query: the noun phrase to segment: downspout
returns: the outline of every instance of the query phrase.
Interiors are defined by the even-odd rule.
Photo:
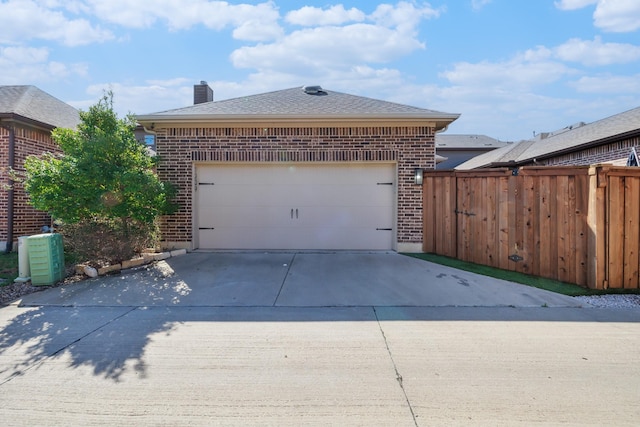
[[[9,132],[8,163],[9,170],[10,172],[8,180],[9,187],[8,191],[7,208],[7,232],[6,253],[10,253],[12,251],[14,230],[14,182],[11,176],[11,171],[15,170],[15,133],[14,126],[4,126]]]

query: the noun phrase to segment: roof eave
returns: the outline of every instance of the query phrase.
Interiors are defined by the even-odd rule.
[[[56,128],[56,126],[32,119],[26,117],[15,113],[0,113],[0,121],[4,123],[19,123],[50,132],[51,131]]]
[[[344,123],[348,124],[373,122],[378,123],[382,122],[398,124],[415,124],[421,122],[433,123],[438,129],[446,127],[460,116],[459,114],[402,114],[334,115],[263,115],[249,114],[225,115],[197,114],[193,115],[171,114],[153,114],[135,116],[138,122],[148,128],[161,124],[165,127],[172,125],[182,126],[187,125],[212,125],[216,126],[245,125],[252,123],[264,123],[300,125],[301,123],[319,125],[330,123]]]

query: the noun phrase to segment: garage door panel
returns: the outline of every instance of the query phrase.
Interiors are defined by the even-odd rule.
[[[287,236],[287,227],[272,227],[267,229],[256,227],[228,227],[211,230],[204,230],[200,232],[200,244],[202,248],[229,249],[291,249],[292,242]]]
[[[199,185],[196,194],[199,248],[219,249],[391,249],[393,237],[395,186],[395,167],[391,164],[297,165],[204,165],[197,168],[198,182],[209,185]]]
[[[373,184],[363,185],[349,185],[333,186],[312,184],[298,192],[296,199],[297,201],[297,206],[360,206],[364,205],[369,206],[378,206],[383,205],[388,207],[393,198],[393,186],[388,186],[384,187]]]
[[[331,207],[318,207],[314,208],[299,208],[297,213],[297,220],[292,222],[292,226],[299,227],[311,227],[315,224],[322,222],[325,228],[352,227],[363,227],[372,229],[381,228],[391,228],[393,225],[393,213],[386,207],[343,207],[339,208]]]
[[[254,207],[220,206],[218,207],[211,207],[200,210],[199,222],[202,227],[207,228],[237,227],[239,223],[254,227],[286,226],[290,226],[291,222],[291,210],[283,207]]]
[[[247,185],[228,185],[220,184],[220,185],[201,187],[198,194],[199,198],[200,206],[264,206],[279,205],[286,206],[290,205],[291,195],[286,189],[263,184]]]
[[[273,227],[267,230],[250,227],[241,227],[235,228],[231,227],[223,230],[203,230],[200,234],[202,247],[221,249],[264,249],[285,250],[295,248],[299,249],[320,250],[332,248],[338,245],[341,249],[360,250],[389,250],[389,242],[392,238],[391,231],[377,231],[374,235],[368,228],[346,230],[342,228],[325,229],[319,230],[315,228],[306,228],[300,233],[292,237],[286,228]]]
[[[262,183],[266,185],[277,185],[288,180],[293,180],[296,171],[289,168],[273,167],[269,165],[257,165],[240,167],[233,165],[218,165],[214,167],[203,166],[198,168],[197,174],[198,182],[203,182],[212,183],[219,186],[228,185],[243,185],[250,186],[258,183]],[[256,172],[260,172],[260,182],[255,180]],[[251,168],[251,173],[247,173],[247,168]]]
[[[331,248],[336,246],[341,249],[360,250],[388,250],[390,241],[392,236],[390,231],[372,231],[369,227],[357,228],[334,227],[321,229],[313,228],[304,228],[299,235],[300,239],[297,243],[299,245],[305,244],[305,249],[324,249]]]

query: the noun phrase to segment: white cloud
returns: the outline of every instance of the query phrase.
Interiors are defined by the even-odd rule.
[[[82,77],[86,76],[88,67],[84,64],[80,63],[66,64],[54,61],[49,61],[49,50],[45,48],[40,48],[13,46],[7,47],[0,47],[0,84],[24,84],[27,77],[30,82],[44,82],[63,79],[70,77]]]
[[[195,83],[190,79],[182,77],[177,77],[172,79],[162,80],[148,80],[146,83],[153,86],[158,86],[173,87],[187,85]]]
[[[481,9],[492,2],[492,0],[472,0],[471,2],[472,4],[472,8],[475,10],[479,10]]]
[[[208,28],[219,31],[229,27],[235,28],[234,37],[244,40],[258,41],[265,40],[270,40],[280,35],[282,31],[278,24],[279,13],[275,4],[271,1],[254,5],[248,4],[230,4],[224,1],[190,0],[137,0],[133,2],[129,0],[86,0],[93,14],[105,21],[119,25],[126,28],[147,28],[159,21],[165,23],[171,31],[185,30],[197,25],[203,25]]]
[[[570,84],[579,92],[584,93],[610,95],[614,94],[627,95],[640,95],[640,74],[628,76],[603,75],[601,76],[585,76]]]
[[[434,9],[426,3],[423,7],[418,7],[413,3],[402,1],[395,5],[383,4],[379,5],[373,13],[369,16],[377,25],[392,28],[396,28],[400,31],[414,31],[418,24],[424,19],[438,18],[441,12],[439,9]]]
[[[109,31],[93,25],[87,19],[71,19],[66,17],[63,12],[45,7],[32,0],[11,0],[0,3],[0,43],[9,44],[15,44],[24,42],[24,40],[39,39],[57,41],[69,46],[75,46],[110,40],[114,38],[113,34]]]
[[[283,35],[283,31],[281,27],[277,25],[274,20],[273,25],[265,25],[265,22],[258,20],[247,20],[233,30],[233,37],[238,40],[251,41],[265,41],[277,39]]]
[[[272,43],[241,47],[231,54],[232,64],[238,68],[251,68],[262,71],[267,70],[274,72],[312,76],[322,76],[337,70],[343,72],[355,66],[386,63],[424,48],[424,44],[417,37],[417,27],[422,19],[438,16],[439,12],[427,6],[419,7],[409,2],[399,2],[396,6],[381,5],[363,22],[353,23],[341,26],[321,26],[294,31]],[[292,19],[296,22],[307,22],[303,15],[293,15]],[[318,13],[327,11],[312,10],[307,12]]]
[[[588,66],[598,66],[616,64],[623,64],[633,62],[640,60],[640,46],[618,43],[603,43],[600,37],[596,37],[593,41],[574,38],[559,46],[554,49],[555,54],[560,60],[567,61],[578,62]]]
[[[594,25],[601,30],[609,32],[632,32],[640,29],[640,2],[637,0],[561,0],[555,2],[556,7],[562,10],[575,10],[596,4],[596,8],[593,15],[594,21]]]
[[[555,2],[555,6],[559,9],[564,10],[575,10],[583,8],[590,5],[597,4],[599,0],[561,0]]]
[[[105,91],[111,90],[114,94],[114,109],[121,118],[130,113],[137,114],[146,114],[191,105],[193,98],[193,85],[181,85],[180,82],[186,82],[188,79],[178,78],[165,81],[146,82],[141,85],[132,85],[121,83],[102,83],[90,85],[85,92],[92,98],[81,100],[69,101],[70,105],[85,110],[99,100]]]
[[[632,32],[640,29],[640,2],[637,0],[600,0],[594,13],[594,19],[596,27],[608,32]]]
[[[338,4],[326,9],[316,8],[318,7],[305,6],[300,9],[290,12],[286,15],[285,20],[293,25],[307,26],[340,25],[349,22],[362,22],[365,18],[365,13],[358,9],[354,8],[346,10],[342,4]]]
[[[233,65],[239,68],[248,68],[280,70],[318,70],[333,69],[363,63],[385,63],[424,47],[425,46],[413,37],[403,35],[393,29],[367,24],[355,24],[342,27],[321,27],[296,31],[283,38],[276,43],[242,47],[231,54]]]
[[[43,63],[48,59],[49,53],[48,49],[44,48],[22,47],[13,47],[0,47],[0,59],[8,63],[23,64],[30,64]]]
[[[546,59],[549,51],[543,47],[535,50],[528,51],[523,54],[517,55],[512,60],[501,62],[495,62],[483,61],[479,63],[473,63],[463,62],[455,64],[453,69],[440,74],[455,85],[468,85],[527,91],[534,87],[553,83],[574,72],[573,70],[560,63]]]

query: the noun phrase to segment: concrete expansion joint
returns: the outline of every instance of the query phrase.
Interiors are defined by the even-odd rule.
[[[115,317],[100,325],[88,332],[82,336],[67,344],[59,348],[48,355],[38,362],[32,365],[27,367],[23,370],[17,372],[9,377],[5,381],[0,382],[0,386],[1,386],[23,375],[28,371],[32,370],[44,364],[48,359],[56,357],[59,354],[70,347],[76,344],[97,331],[112,323],[134,311],[141,307],[132,307],[131,309],[120,315]]]
[[[285,273],[279,290],[275,298],[272,306],[275,307],[284,287],[285,284],[290,272],[292,266],[296,257],[297,253],[298,252],[294,253],[293,253],[292,257],[289,263],[284,265],[287,269],[286,273]]]
[[[379,328],[388,354],[391,362],[394,369],[396,380],[403,394],[406,401],[412,417],[415,426],[418,427],[419,425],[414,411],[411,403],[404,387],[403,378],[399,371],[388,343],[388,341],[381,323],[380,321],[375,307],[372,307],[377,323]]]

